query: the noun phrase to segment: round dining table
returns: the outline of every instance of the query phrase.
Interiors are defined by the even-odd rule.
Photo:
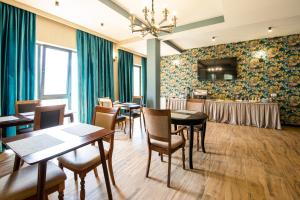
[[[204,144],[206,127],[206,122],[208,118],[208,117],[205,113],[196,111],[186,110],[175,110],[171,112],[171,123],[175,125],[175,129],[176,129],[178,124],[179,125],[189,126],[189,132],[190,136],[189,141],[189,165],[190,169],[193,169],[193,151],[194,131],[194,126],[200,125],[201,135],[201,144],[202,150],[205,154],[205,148]]]

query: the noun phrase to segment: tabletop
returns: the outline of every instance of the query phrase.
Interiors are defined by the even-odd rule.
[[[96,141],[110,134],[113,134],[114,131],[91,125],[80,123],[70,123],[72,124],[63,125],[36,131],[2,139],[3,144],[4,144],[10,148],[22,159],[29,164],[34,164],[38,163],[42,161],[49,160],[71,151]]]
[[[185,110],[173,110],[175,111],[171,111],[171,119],[172,123],[180,125],[188,125],[199,124],[206,120],[207,120],[208,116],[205,113],[197,111]]]
[[[118,103],[114,104],[114,106],[121,107],[123,107],[131,109],[136,109],[141,108],[141,105],[134,103],[129,102],[127,103]]]

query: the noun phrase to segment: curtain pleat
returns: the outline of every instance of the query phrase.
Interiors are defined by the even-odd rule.
[[[119,94],[119,98],[120,102],[128,102],[132,101],[133,91],[133,54],[119,49],[118,52],[118,74]]]
[[[113,64],[113,43],[101,38],[79,30],[77,30],[77,45],[78,67],[79,100],[79,117],[81,122],[86,123],[91,123],[92,116],[94,107],[98,104],[97,99],[101,97],[109,97],[114,99]]]
[[[0,63],[1,67],[0,72],[0,115],[3,116],[15,114],[15,102],[18,100],[27,100],[34,99],[34,89],[35,67],[35,55],[36,33],[36,15],[32,13],[0,2]],[[15,136],[15,127],[4,130],[3,137]]]

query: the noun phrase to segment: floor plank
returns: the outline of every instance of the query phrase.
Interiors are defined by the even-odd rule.
[[[282,130],[264,129],[254,127],[229,125],[209,122],[207,127],[206,146],[207,153],[197,152],[194,146],[194,170],[182,170],[181,151],[176,152],[172,158],[171,181],[171,188],[167,188],[166,184],[167,174],[167,157],[164,157],[165,162],[160,162],[160,158],[157,153],[153,153],[150,171],[150,178],[145,178],[145,174],[147,159],[147,146],[145,133],[141,132],[138,118],[135,123],[133,139],[129,141],[128,136],[120,132],[116,134],[113,167],[117,186],[112,188],[114,199],[188,199],[201,199],[205,200],[216,199],[249,199],[262,199],[295,200],[300,199],[300,128],[292,127],[286,127]],[[93,173],[89,173],[86,178],[86,199],[107,199],[102,167],[98,167],[99,179],[95,178]],[[72,173],[65,169],[68,177],[66,182],[65,199],[79,199],[79,182],[75,182]],[[10,151],[0,154],[0,177],[8,173],[12,170],[14,154]],[[188,166],[188,143],[186,149],[186,166]],[[57,194],[50,195],[50,199],[57,199]]]

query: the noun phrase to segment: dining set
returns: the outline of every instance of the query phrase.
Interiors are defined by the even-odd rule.
[[[47,195],[58,191],[58,199],[64,199],[64,193],[66,176],[63,170],[65,168],[73,172],[75,181],[80,180],[80,199],[85,199],[85,176],[92,170],[97,178],[98,174],[97,167],[102,164],[105,183],[107,191],[108,199],[112,199],[112,195],[110,181],[115,186],[115,181],[112,162],[114,143],[114,134],[116,124],[125,129],[129,120],[129,138],[132,138],[134,119],[140,118],[140,122],[141,130],[145,130],[147,136],[149,155],[148,160],[146,178],[149,174],[152,151],[157,151],[163,161],[163,154],[169,155],[168,170],[168,179],[167,184],[170,188],[171,154],[182,148],[183,169],[185,166],[185,154],[184,150],[186,140],[183,131],[189,126],[189,168],[193,170],[193,152],[194,130],[201,132],[201,143],[202,151],[205,152],[204,142],[207,116],[203,113],[197,111],[179,110],[161,110],[146,108],[143,104],[142,96],[134,96],[132,102],[124,102],[126,103],[114,102],[108,98],[98,98],[99,105],[94,108],[92,120],[91,124],[87,124],[74,122],[73,111],[65,111],[65,105],[41,106],[40,100],[33,100],[16,102],[16,115],[0,117],[1,143],[15,153],[15,159],[12,173],[0,178],[0,186],[1,200],[16,199],[47,199]],[[16,136],[10,137],[2,137],[2,129],[16,126]],[[103,142],[109,143],[108,150],[104,149]],[[64,118],[69,118],[70,123],[64,124]],[[52,163],[53,159],[57,159],[58,165]],[[28,166],[20,167],[26,162]],[[173,131],[170,124],[174,125]],[[144,124],[144,129],[142,129],[142,124]],[[26,180],[26,182],[20,180]]]

